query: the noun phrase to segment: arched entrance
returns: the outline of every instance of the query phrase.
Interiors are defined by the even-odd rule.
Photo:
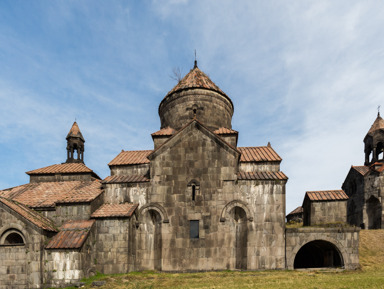
[[[322,240],[315,240],[310,242],[309,242],[300,248],[295,257],[294,264],[294,269],[307,268],[330,268],[342,267],[344,266],[344,262],[341,254],[336,246],[330,242]]]
[[[235,269],[247,270],[247,241],[248,237],[247,216],[245,211],[242,207],[235,206],[230,210],[228,214],[233,226],[234,239],[235,245],[234,243],[235,253]]]
[[[368,229],[381,229],[381,223],[382,207],[380,202],[376,197],[372,196],[367,200],[366,205],[366,211],[368,219]]]
[[[143,231],[141,235],[143,244],[138,244],[139,247],[143,246],[144,248],[143,261],[142,259],[144,269],[155,270],[161,271],[162,267],[162,220],[161,216],[157,210],[149,209],[144,212],[142,219]]]

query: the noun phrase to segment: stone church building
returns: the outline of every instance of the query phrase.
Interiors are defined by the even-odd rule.
[[[27,172],[30,177],[30,183],[0,191],[0,288],[42,288],[46,286],[56,287],[75,282],[98,271],[106,274],[145,270],[154,270],[175,272],[184,271],[289,269],[312,267],[341,267],[352,269],[358,266],[359,228],[317,228],[285,229],[285,188],[288,178],[280,169],[281,158],[270,145],[250,147],[237,147],[238,132],[232,128],[233,103],[230,98],[201,71],[196,62],[192,70],[168,93],[159,105],[160,129],[152,134],[154,146],[151,150],[122,151],[108,164],[112,174],[103,180],[84,164],[84,137],[75,121],[67,136],[67,159],[65,163],[57,164]],[[376,147],[375,138],[372,144]]]
[[[347,214],[349,223],[367,229],[384,229],[384,210],[383,212],[384,196],[384,121],[379,112],[377,117],[366,135],[364,139],[364,144],[365,162],[363,166],[352,166],[342,186],[343,189],[349,197]]]

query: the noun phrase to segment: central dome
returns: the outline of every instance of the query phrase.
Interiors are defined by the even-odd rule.
[[[203,72],[198,68],[195,60],[195,65],[185,77],[169,92],[161,102],[159,106],[159,114],[161,122],[161,128],[169,127],[178,130],[195,117],[209,128],[213,130],[220,128],[220,127],[231,128],[231,121],[233,113],[233,104],[230,98]]]

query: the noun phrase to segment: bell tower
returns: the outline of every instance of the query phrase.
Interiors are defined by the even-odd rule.
[[[66,163],[84,163],[84,145],[85,141],[79,128],[75,120],[66,138],[67,142],[67,158]]]
[[[365,150],[365,166],[373,164],[377,162],[384,162],[384,120],[380,115],[379,111],[377,117],[364,139]]]

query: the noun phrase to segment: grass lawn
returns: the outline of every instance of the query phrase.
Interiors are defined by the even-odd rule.
[[[281,289],[286,288],[384,288],[384,230],[360,231],[360,248],[359,246],[361,270],[352,271],[323,270],[311,271],[267,271],[239,272],[231,271],[196,273],[168,273],[146,272],[134,272],[126,274],[112,275],[99,275],[86,280],[87,284],[84,288],[95,288],[90,285],[93,280],[103,280],[107,281],[106,285],[97,288],[109,289],[130,288],[266,288],[270,289],[275,288]]]

